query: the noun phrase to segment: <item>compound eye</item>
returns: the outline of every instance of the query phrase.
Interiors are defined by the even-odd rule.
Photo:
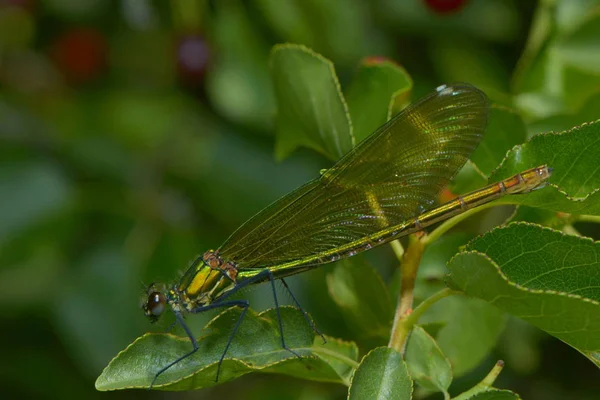
[[[149,294],[145,308],[146,315],[156,317],[160,316],[163,312],[165,308],[166,302],[165,296],[159,292],[153,292]]]

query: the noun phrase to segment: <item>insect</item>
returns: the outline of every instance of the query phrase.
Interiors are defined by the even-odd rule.
[[[232,299],[232,295],[245,286],[270,281],[278,318],[282,347],[287,349],[285,342],[274,281],[279,279],[299,307],[284,278],[367,250],[423,229],[428,226],[508,194],[525,193],[543,186],[551,174],[551,168],[544,166],[533,168],[435,207],[435,199],[471,155],[483,136],[488,119],[488,102],[484,93],[469,84],[442,85],[433,92],[396,115],[318,177],[276,201],[253,217],[232,234],[220,248],[208,251],[196,259],[177,283],[162,290],[151,285],[143,310],[152,321],[156,321],[166,308],[170,308],[192,343],[192,350],[162,368],[156,373],[152,385],[167,370],[196,352],[199,347],[195,337],[184,321],[184,313],[198,313],[219,308],[237,306],[243,308],[218,363],[217,380],[222,362],[249,306],[246,300]],[[307,321],[318,333],[307,314],[303,311]]]

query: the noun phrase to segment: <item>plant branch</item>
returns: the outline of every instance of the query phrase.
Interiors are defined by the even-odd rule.
[[[463,292],[456,291],[449,288],[444,288],[427,298],[418,305],[411,314],[407,316],[404,322],[405,327],[410,330],[416,324],[418,320],[433,304],[442,299],[451,295],[456,294],[460,294]]]
[[[423,241],[418,237],[421,235],[411,235],[409,238],[409,244],[402,258],[401,269],[401,287],[393,325],[388,346],[403,354],[410,329],[407,329],[404,322],[411,314],[414,297],[414,290],[418,268],[424,248]]]
[[[582,236],[582,235],[573,225],[569,224],[568,224],[564,226],[562,230],[565,234],[576,236]]]

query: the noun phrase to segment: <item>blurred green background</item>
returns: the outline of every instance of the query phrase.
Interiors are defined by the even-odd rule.
[[[175,280],[195,256],[220,244],[238,225],[279,196],[314,177],[331,163],[310,150],[299,150],[282,162],[275,162],[273,124],[276,107],[268,65],[270,46],[284,42],[302,43],[333,61],[343,87],[364,56],[388,57],[404,67],[414,80],[413,100],[444,82],[467,81],[483,88],[497,102],[515,107],[525,118],[529,132],[564,129],[600,117],[597,94],[600,87],[600,6],[593,0],[560,1],[476,0],[467,1],[381,0],[172,0],[5,0],[0,3],[0,299],[2,356],[0,386],[9,398],[143,397],[344,399],[345,387],[295,380],[288,377],[252,375],[205,391],[175,394],[134,391],[105,394],[94,391],[94,380],[114,355],[145,331],[163,331],[170,321],[151,327],[139,308],[139,299],[147,283]],[[597,369],[571,348],[515,320],[486,364],[461,379],[465,387],[479,380],[499,357],[509,362],[497,384],[534,399],[593,398]],[[329,298],[324,280],[327,267],[290,279],[291,287],[325,333],[346,338],[345,325]],[[386,279],[394,272],[394,261],[388,248],[370,254]],[[255,309],[271,307],[270,292],[261,287],[247,293]],[[189,318],[193,329],[201,328],[210,316]]]

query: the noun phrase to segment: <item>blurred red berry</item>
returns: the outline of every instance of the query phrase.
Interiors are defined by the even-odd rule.
[[[210,59],[210,50],[203,36],[196,34],[192,34],[181,37],[177,45],[177,63],[179,75],[183,82],[192,85],[201,83],[207,69]]]
[[[463,8],[466,4],[468,0],[424,0],[429,9],[437,13],[442,14],[446,14],[456,12]]]
[[[51,54],[57,65],[69,82],[74,83],[83,83],[94,79],[102,72],[106,65],[107,51],[107,45],[103,35],[98,31],[88,28],[82,28],[68,31],[56,39],[52,47]]]

